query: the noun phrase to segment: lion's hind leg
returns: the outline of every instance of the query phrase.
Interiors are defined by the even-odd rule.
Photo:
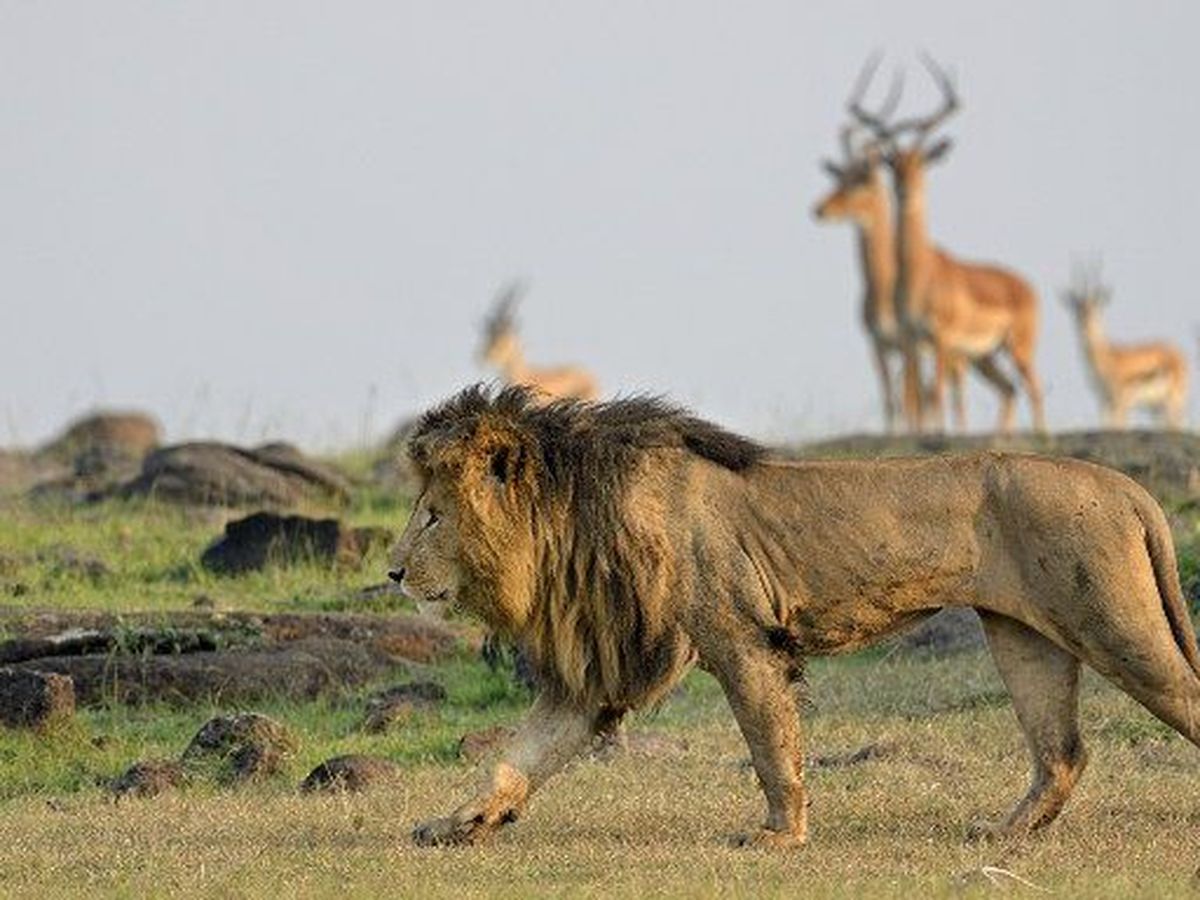
[[[803,845],[807,836],[807,813],[803,777],[803,751],[798,710],[790,678],[788,661],[761,644],[729,650],[733,642],[720,641],[718,652],[706,654],[701,647],[701,661],[719,680],[750,750],[753,764],[767,801],[767,817],[764,827],[755,834],[738,840],[739,844],[770,848],[789,848]]]
[[[1049,824],[1059,814],[1085,767],[1086,757],[1078,729],[1078,700],[1079,660],[1031,628],[1008,617],[980,610],[988,645],[1000,674],[1009,692],[1031,754],[1033,766],[1032,782],[1026,795],[1005,819],[997,823],[977,824],[970,829],[973,837],[1025,834]]]

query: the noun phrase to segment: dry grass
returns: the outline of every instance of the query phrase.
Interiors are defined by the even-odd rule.
[[[1094,677],[1086,683],[1084,713],[1093,763],[1061,822],[1037,839],[1009,845],[970,845],[963,842],[963,829],[975,816],[1000,814],[1025,788],[1026,759],[1011,711],[997,702],[995,678],[982,654],[951,661],[853,660],[817,666],[812,685],[820,707],[810,715],[810,750],[826,755],[878,742],[879,755],[856,765],[814,768],[810,774],[813,831],[810,846],[797,853],[772,853],[732,849],[727,838],[761,818],[761,796],[744,764],[745,746],[706,681],[653,724],[685,735],[692,747],[680,757],[579,763],[537,797],[527,817],[488,846],[429,851],[410,846],[407,832],[416,819],[444,811],[467,791],[476,775],[464,766],[424,763],[409,767],[402,785],[363,796],[303,798],[282,782],[231,792],[197,789],[172,797],[113,805],[96,792],[29,796],[0,804],[0,883],[4,894],[48,896],[74,894],[239,896],[294,895],[508,896],[555,895],[889,896],[987,894],[1002,888],[1036,893],[1007,875],[983,872],[993,866],[1056,893],[1074,896],[1193,896],[1193,874],[1200,863],[1200,789],[1197,750],[1153,723],[1144,711]]]

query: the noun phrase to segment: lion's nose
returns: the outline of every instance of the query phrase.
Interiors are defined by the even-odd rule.
[[[402,566],[401,568],[390,570],[388,574],[389,579],[398,584],[402,582],[405,574],[405,570]]]

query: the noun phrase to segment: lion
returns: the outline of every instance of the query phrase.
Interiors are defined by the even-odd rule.
[[[872,461],[788,461],[659,399],[540,403],[525,389],[473,386],[423,415],[408,449],[421,478],[422,491],[393,555],[390,577],[418,601],[453,601],[526,649],[539,671],[540,691],[517,734],[476,795],[447,816],[417,825],[413,837],[421,845],[473,843],[520,817],[532,793],[627,712],[659,702],[694,663],[717,677],[744,736],[768,806],[765,824],[742,842],[769,847],[801,846],[807,837],[802,738],[794,688],[808,656],[856,651],[951,605],[977,610],[996,664],[1009,692],[1033,762],[1032,784],[1008,816],[975,829],[975,835],[1022,835],[1051,823],[1067,801],[1087,762],[1077,720],[1080,662],[1087,663],[1196,745],[1200,745],[1200,655],[1181,591],[1172,541],[1163,512],[1142,488],[1120,473],[1081,461],[1001,453]]]

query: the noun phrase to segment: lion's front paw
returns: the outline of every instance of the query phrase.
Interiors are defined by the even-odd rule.
[[[734,838],[734,846],[741,847],[776,850],[781,849],[793,849],[802,847],[806,841],[806,834],[802,832],[788,831],[779,831],[767,828],[760,828],[756,833],[739,835]]]
[[[467,845],[481,841],[492,829],[485,824],[482,816],[467,819],[457,816],[450,816],[430,820],[417,825],[412,832],[412,839],[417,845],[429,847]]]

